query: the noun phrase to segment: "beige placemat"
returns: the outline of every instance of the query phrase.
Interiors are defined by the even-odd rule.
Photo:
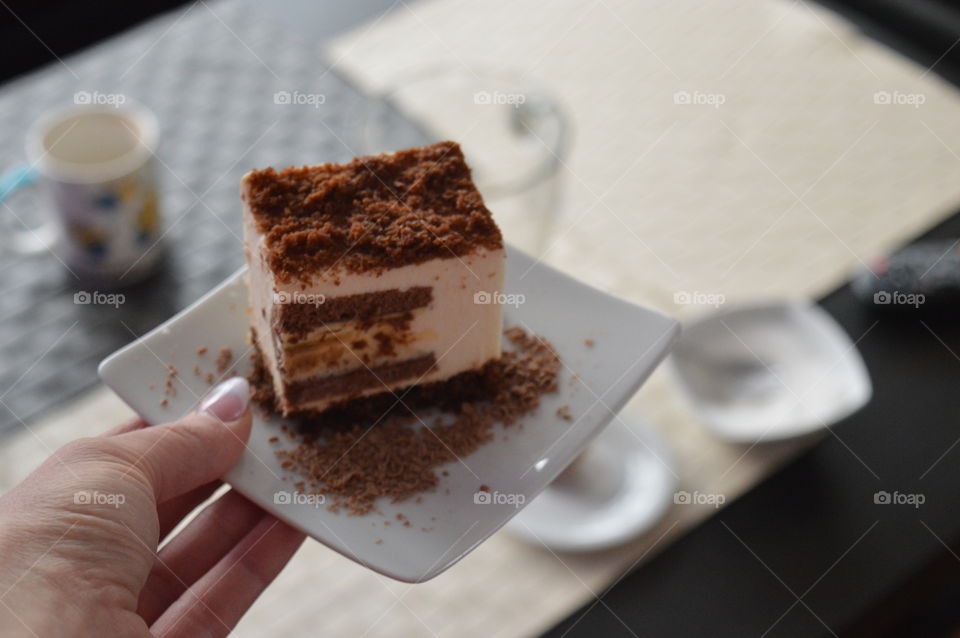
[[[339,40],[331,53],[339,69],[370,88],[382,87],[391,77],[442,58],[529,69],[562,97],[576,124],[575,150],[567,160],[563,220],[547,259],[592,284],[683,317],[711,310],[712,306],[674,304],[676,293],[722,295],[727,303],[765,296],[809,296],[828,290],[873,253],[918,232],[949,212],[960,198],[959,159],[951,148],[960,137],[960,101],[945,83],[860,36],[825,11],[783,0],[700,3],[554,0],[425,1],[399,8],[383,21]],[[430,583],[412,587],[383,579],[314,543],[308,543],[238,627],[237,636],[534,636],[713,512],[709,506],[675,506],[656,530],[627,547],[593,556],[557,555],[498,534],[450,571]],[[684,490],[723,494],[729,502],[798,451],[795,446],[744,448],[719,443],[705,434],[662,372],[654,376],[634,402],[671,442]],[[63,441],[102,430],[130,412],[114,396],[102,389],[7,441],[0,452],[0,489],[7,489]]]
[[[877,251],[922,229],[954,207],[960,194],[960,123],[956,90],[932,74],[876,44],[822,8],[785,0],[680,3],[667,0],[568,0],[512,1],[429,0],[403,6],[378,25],[340,39],[332,48],[337,67],[361,86],[376,91],[417,69],[440,62],[519,70],[550,87],[573,117],[573,152],[566,161],[563,218],[547,259],[594,285],[683,315],[691,310],[673,305],[674,292],[697,291],[724,294],[729,302],[764,295],[815,295],[831,288]]]

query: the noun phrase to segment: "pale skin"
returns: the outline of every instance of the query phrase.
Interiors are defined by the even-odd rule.
[[[149,427],[138,419],[95,437],[68,443],[0,500],[0,636],[217,637],[227,635],[303,542],[303,536],[231,490],[209,505],[172,538],[167,538],[172,529],[220,486],[219,478],[237,461],[250,434],[251,420],[246,381],[234,378],[215,389],[196,413],[173,423]]]

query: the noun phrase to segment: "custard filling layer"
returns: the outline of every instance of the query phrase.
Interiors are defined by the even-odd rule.
[[[290,380],[297,380],[316,376],[336,375],[360,368],[380,366],[387,362],[420,357],[432,353],[438,335],[431,329],[412,330],[418,311],[402,313],[371,320],[356,320],[324,325],[312,331],[307,337],[292,343],[284,343],[281,335],[281,364]]]

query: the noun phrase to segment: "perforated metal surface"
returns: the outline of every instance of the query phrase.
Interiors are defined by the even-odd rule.
[[[243,262],[238,187],[239,176],[254,167],[344,160],[355,155],[357,123],[363,111],[364,97],[329,70],[315,47],[291,36],[239,2],[199,3],[150,22],[90,50],[4,86],[0,92],[0,169],[23,161],[24,131],[47,108],[73,104],[77,92],[137,100],[155,111],[162,125],[161,160],[162,205],[166,217],[168,258],[156,277],[123,292],[127,298],[121,307],[74,304],[74,293],[91,288],[71,275],[49,254],[26,259],[4,252],[0,258],[0,432],[32,419],[37,413],[97,383],[96,365],[105,354],[137,337],[203,294]],[[43,202],[31,192],[8,202],[18,217],[33,225]],[[9,210],[0,209],[5,221],[20,226]]]

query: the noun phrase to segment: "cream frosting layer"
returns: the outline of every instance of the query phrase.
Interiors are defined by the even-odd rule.
[[[254,326],[260,351],[273,380],[274,390],[284,410],[323,409],[340,400],[393,390],[413,384],[441,381],[463,372],[477,369],[500,355],[502,317],[501,306],[492,302],[503,287],[505,251],[481,249],[465,256],[434,259],[377,273],[351,273],[336,269],[319,273],[308,282],[279,283],[267,266],[264,238],[258,233],[244,195],[244,239],[249,265],[249,284]],[[275,334],[271,320],[276,299],[330,300],[340,296],[408,289],[415,286],[432,286],[432,301],[428,306],[414,310],[407,326],[408,336],[397,341],[392,353],[382,353],[363,362],[362,352],[349,347],[353,341],[376,340],[377,327],[366,322],[360,325],[350,321],[318,327],[297,343],[323,342],[324,347],[299,357],[291,351],[284,352],[282,336]],[[325,398],[304,405],[291,405],[286,401],[285,385],[291,381],[342,373],[364,366],[371,367],[405,360],[432,353],[437,364],[422,377],[403,379],[374,388]]]

